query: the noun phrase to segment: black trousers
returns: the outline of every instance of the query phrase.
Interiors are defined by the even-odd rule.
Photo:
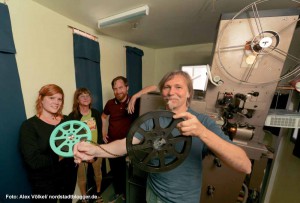
[[[59,198],[59,194],[67,197],[60,199],[60,203],[72,203],[71,194],[73,196],[76,185],[77,175],[77,167],[74,162],[74,158],[65,158],[59,162],[58,166],[56,166],[56,175],[53,175],[53,177],[43,177],[40,178],[37,176],[31,180],[32,192],[35,198],[30,199],[33,202],[37,202],[56,203]],[[39,195],[48,195],[46,199],[42,199]],[[47,174],[43,175],[47,176]]]
[[[113,178],[113,184],[115,191],[116,194],[122,194],[126,195],[126,156],[122,156],[124,157],[113,158],[109,159],[110,166]]]

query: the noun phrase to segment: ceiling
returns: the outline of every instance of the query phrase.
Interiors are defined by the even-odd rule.
[[[211,43],[215,41],[217,33],[219,19],[222,13],[236,13],[249,4],[255,2],[254,0],[32,0],[79,23],[94,29],[100,34],[109,36],[136,44],[152,48],[163,48],[196,44]],[[97,24],[98,20],[107,17],[139,7],[145,5],[149,5],[149,15],[135,20],[122,23],[109,27],[98,29]],[[258,10],[263,9],[277,9],[294,7],[300,5],[294,0],[261,0],[258,6]]]

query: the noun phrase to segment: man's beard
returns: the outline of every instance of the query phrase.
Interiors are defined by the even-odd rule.
[[[126,95],[124,94],[118,94],[117,96],[116,94],[116,99],[120,102],[122,102],[126,97]]]
[[[173,102],[175,99],[175,101],[179,101],[180,98],[177,96],[173,96],[171,97],[167,97],[165,98],[167,105],[169,109],[169,110],[173,111],[176,107]]]
[[[167,101],[168,109],[172,111],[176,108],[175,107],[171,101],[172,100],[169,100]]]

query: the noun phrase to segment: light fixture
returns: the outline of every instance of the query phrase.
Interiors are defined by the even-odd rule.
[[[149,9],[148,5],[144,5],[144,6],[133,9],[125,12],[121,13],[105,18],[98,20],[98,28],[101,28],[105,27],[118,23],[128,21],[132,19],[140,17],[149,14]]]

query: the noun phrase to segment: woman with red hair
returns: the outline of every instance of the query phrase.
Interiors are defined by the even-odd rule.
[[[58,198],[62,202],[72,202],[72,196],[67,195],[73,195],[75,189],[77,168],[73,162],[73,158],[64,158],[59,156],[53,152],[50,146],[49,141],[52,131],[60,124],[68,120],[68,118],[62,114],[62,111],[64,103],[64,94],[62,89],[58,86],[54,84],[49,84],[44,86],[40,89],[36,103],[36,115],[24,121],[21,127],[20,134],[21,153],[28,173],[28,177],[32,187],[32,192],[38,198],[31,200],[39,202],[40,200],[38,195],[44,195],[45,199],[42,201],[49,202],[57,202]]]

